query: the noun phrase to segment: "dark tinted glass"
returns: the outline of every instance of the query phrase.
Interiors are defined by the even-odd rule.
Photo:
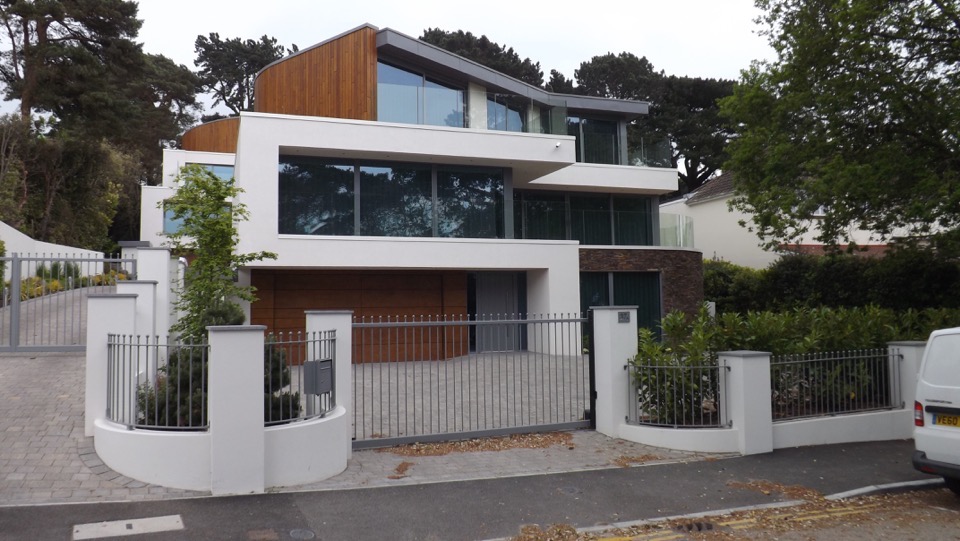
[[[279,163],[279,234],[331,235],[352,235],[354,231],[354,166],[313,158],[281,156]]]
[[[399,165],[360,166],[360,235],[381,236],[432,237],[432,215],[431,172],[429,166]]]
[[[437,173],[437,190],[438,236],[445,237],[474,238],[504,238],[504,183],[502,170],[482,168],[457,168],[441,167]]]
[[[592,197],[588,196],[570,196],[570,207],[571,233],[572,239],[579,240],[582,245],[612,245],[611,230],[611,221],[609,201],[609,196]]]

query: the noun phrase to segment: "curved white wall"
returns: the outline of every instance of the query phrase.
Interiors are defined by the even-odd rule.
[[[95,448],[103,463],[122,475],[147,483],[186,490],[212,491],[211,438],[210,432],[186,432],[129,430],[124,426],[99,418],[95,423]],[[344,407],[338,406],[331,414],[323,418],[264,429],[264,479],[266,487],[285,486],[317,482],[337,475],[346,469],[350,451],[349,420]]]
[[[728,453],[739,452],[739,431],[732,428],[700,429],[679,429],[632,425],[623,423],[619,428],[620,437],[629,441],[660,447],[686,451],[712,453]]]
[[[189,490],[206,491],[211,489],[210,444],[210,434],[206,432],[184,432],[129,430],[125,427],[103,419],[98,419],[95,424],[94,442],[97,453],[104,464],[122,475],[144,482],[169,487]]]
[[[344,406],[337,406],[332,413],[320,419],[266,428],[265,433],[265,483],[267,487],[278,487],[312,483],[332,477],[346,470],[350,449],[349,439],[350,429],[349,418]]]

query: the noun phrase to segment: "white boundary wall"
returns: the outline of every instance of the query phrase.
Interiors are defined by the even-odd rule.
[[[326,417],[264,428],[263,415],[263,347],[265,326],[211,327],[208,396],[210,428],[207,432],[173,432],[134,430],[106,419],[107,334],[153,335],[167,310],[158,291],[165,287],[152,280],[126,283],[116,295],[90,295],[86,373],[85,434],[94,437],[95,450],[106,465],[119,473],[144,482],[188,490],[209,491],[215,494],[263,493],[266,488],[311,483],[337,475],[346,469],[351,452],[351,421],[343,404],[351,404],[351,314],[341,312],[311,312],[306,315],[308,331],[336,330],[336,407]],[[157,277],[164,274],[166,264],[171,261],[167,250],[153,250],[150,254]]]
[[[898,350],[902,356],[898,366],[891,367],[900,371],[901,407],[892,410],[806,419],[773,423],[770,399],[770,357],[768,353],[741,351],[720,353],[719,364],[730,368],[721,372],[721,389],[727,394],[725,419],[730,421],[730,428],[698,429],[676,429],[627,424],[628,397],[627,372],[624,367],[637,353],[637,338],[634,325],[618,324],[618,313],[627,312],[634,321],[637,311],[632,307],[594,308],[594,331],[597,390],[597,430],[606,435],[648,445],[698,452],[756,454],[789,447],[912,438],[913,418],[912,406],[915,399],[917,374],[926,342],[895,342],[888,345],[891,351]]]
[[[15,253],[23,257],[40,256],[47,256],[71,258],[104,258],[104,253],[85,249],[49,243],[36,240],[22,233],[4,222],[0,222],[0,239],[4,242],[6,255],[10,256]],[[11,271],[10,265],[6,265],[3,280],[9,280]]]

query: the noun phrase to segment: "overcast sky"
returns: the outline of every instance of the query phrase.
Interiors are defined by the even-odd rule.
[[[469,31],[513,48],[523,58],[539,61],[546,79],[554,68],[570,79],[580,63],[598,55],[627,51],[648,58],[656,69],[674,75],[736,79],[752,60],[773,58],[772,51],[756,32],[758,27],[753,21],[759,13],[751,0],[608,0],[600,2],[524,1],[474,3],[431,0],[339,0],[335,2],[316,0],[277,0],[252,2],[248,0],[139,0],[139,16],[144,22],[138,38],[147,52],[163,54],[194,70],[194,42],[198,35],[218,32],[222,38],[258,38],[264,34],[277,38],[285,47],[295,42],[301,49],[365,23],[419,37],[427,27]]]

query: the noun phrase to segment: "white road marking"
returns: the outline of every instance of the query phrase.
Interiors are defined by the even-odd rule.
[[[183,530],[184,526],[180,515],[165,516],[84,524],[74,525],[72,540],[74,541],[136,535],[140,534],[170,531]]]

